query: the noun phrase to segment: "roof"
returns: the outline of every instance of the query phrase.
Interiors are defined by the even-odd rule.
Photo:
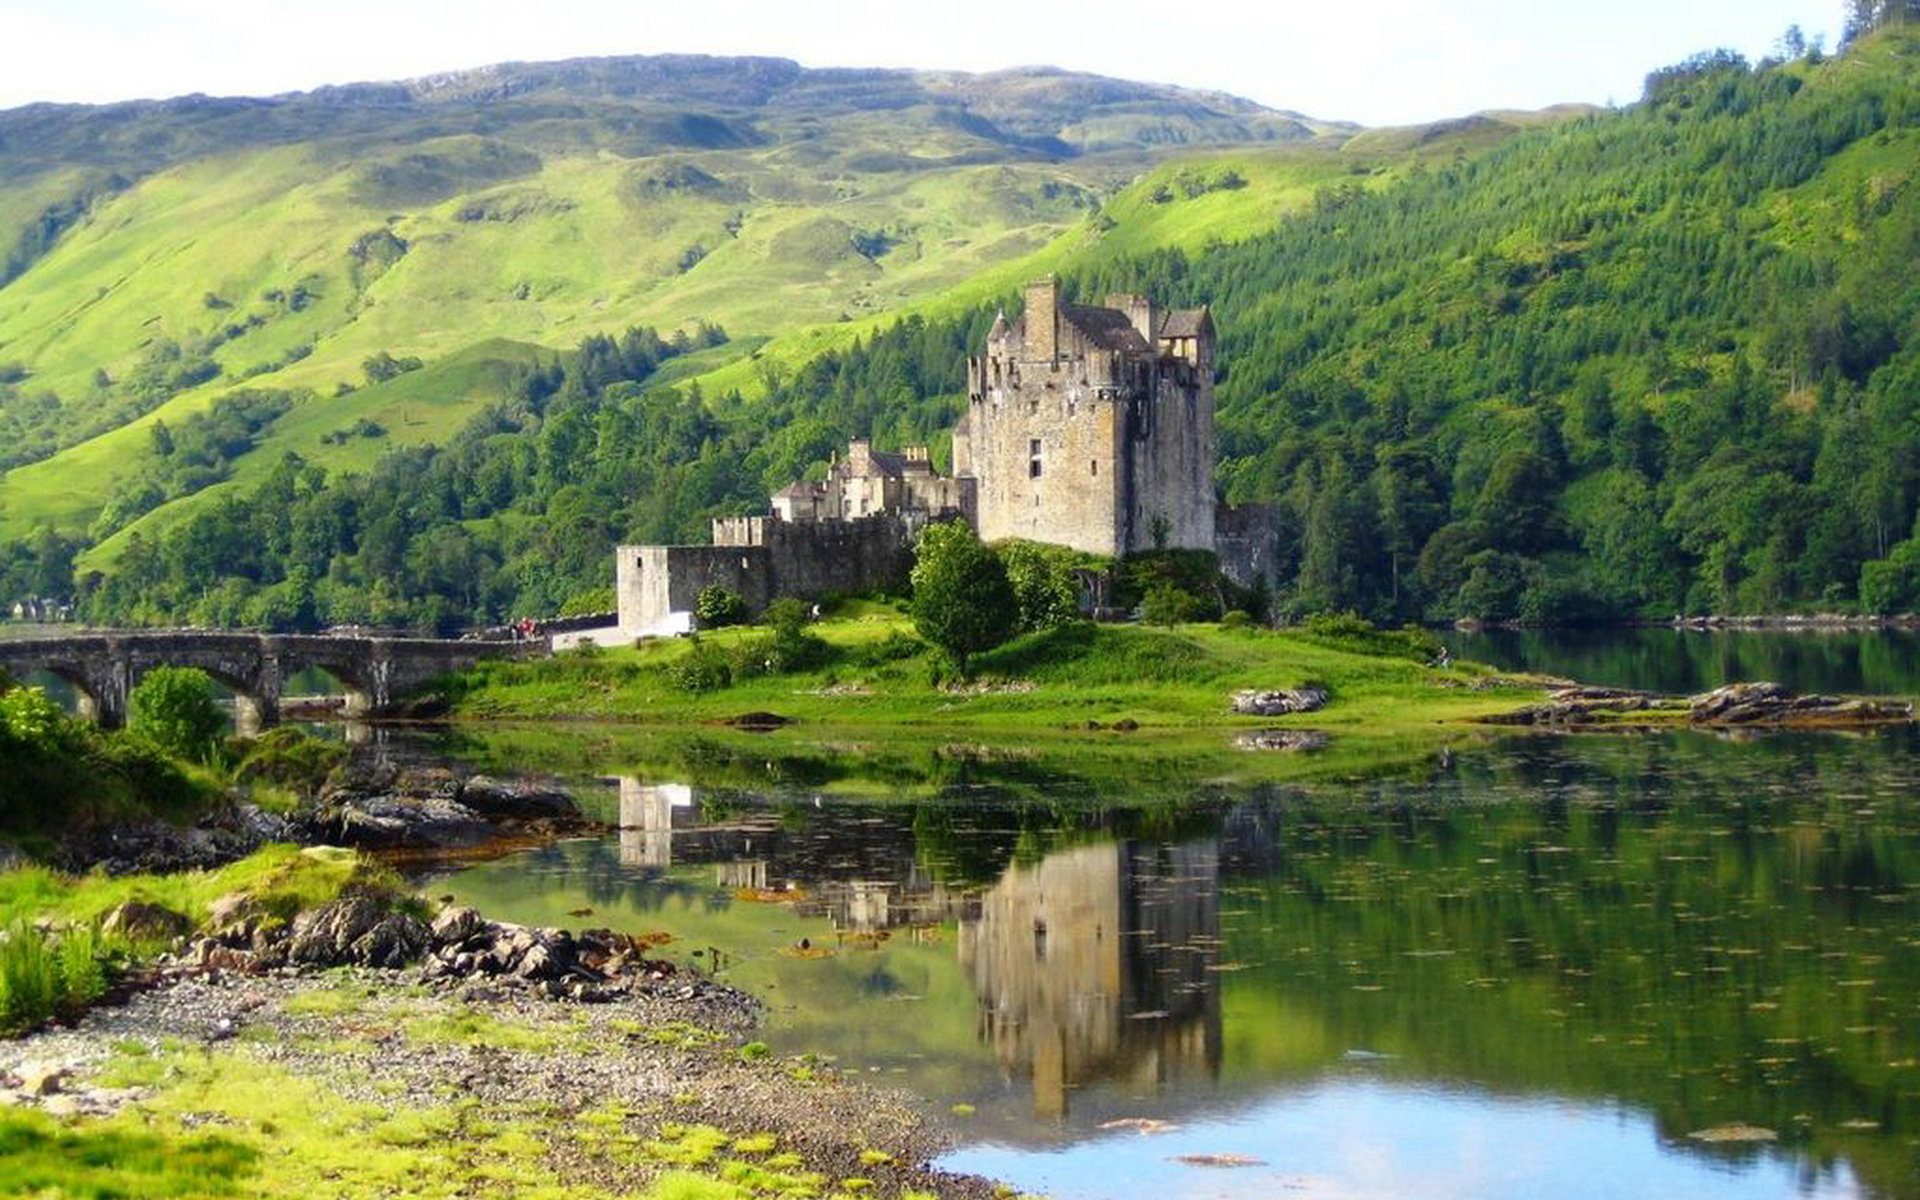
[[[1210,310],[1202,308],[1187,310],[1174,310],[1168,314],[1158,334],[1161,338],[1180,338],[1199,337],[1212,332]]]
[[[1086,340],[1103,349],[1145,355],[1155,353],[1134,326],[1127,314],[1108,308],[1070,304],[1060,306],[1061,318],[1073,326]]]
[[[819,484],[802,481],[797,481],[775,493],[773,498],[810,499],[820,494],[823,490]]]

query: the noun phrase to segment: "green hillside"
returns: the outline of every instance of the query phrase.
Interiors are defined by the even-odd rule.
[[[1335,148],[1355,131],[1224,96],[1033,68],[982,76],[898,71],[811,71],[782,60],[666,56],[507,65],[403,84],[354,86],[268,99],[188,99],[98,107],[34,105],[0,115],[0,536],[21,537],[42,526],[81,536],[116,492],[140,476],[151,422],[183,420],[241,384],[297,393],[299,413],[264,434],[234,480],[256,478],[287,450],[336,464],[343,456],[315,451],[318,433],[365,414],[336,394],[362,382],[361,362],[380,352],[434,363],[496,338],[566,350],[585,336],[644,324],[671,331],[710,321],[729,328],[741,353],[782,331],[848,324],[962,287],[1083,231],[1103,202],[1157,161],[1204,146]],[[452,411],[476,412],[497,395],[459,390],[460,376],[433,377],[439,418],[387,425],[390,446],[443,440]],[[1274,203],[1292,168],[1281,155],[1238,200],[1246,206]]]
[[[1840,58],[1753,65],[1719,53],[1655,74],[1646,101],[1624,109],[1484,115],[1407,131],[1319,127],[1237,102],[1042,72],[978,77],[843,72],[759,89],[680,67],[623,91],[565,64],[401,89],[397,110],[498,103],[548,115],[476,131],[447,118],[421,146],[329,159],[325,138],[241,146],[157,167],[94,208],[0,292],[0,362],[19,354],[12,395],[65,386],[59,412],[143,414],[7,474],[0,487],[11,587],[61,575],[77,554],[91,615],[109,620],[460,620],[594,603],[615,541],[697,538],[711,514],[751,510],[850,435],[935,442],[956,412],[964,355],[1023,279],[1050,269],[1082,296],[1124,288],[1214,307],[1223,338],[1221,480],[1231,499],[1275,503],[1287,541],[1274,592],[1289,610],[1355,607],[1381,617],[1562,619],[1709,610],[1920,605],[1920,552],[1901,548],[1920,502],[1904,405],[1911,394],[1920,51],[1898,28],[1862,39]],[[705,97],[716,119],[635,125],[712,143],[622,159],[603,139],[667,88]],[[277,399],[193,425],[246,374],[242,352],[272,366],[243,380]],[[211,466],[165,450],[154,423],[222,449]],[[75,344],[131,337],[103,382]],[[247,275],[204,276],[227,241],[253,247]],[[719,220],[723,238],[665,267],[668,252]],[[541,88],[585,89],[555,118]],[[367,385],[388,355],[420,368]],[[281,169],[283,187],[242,182]]]

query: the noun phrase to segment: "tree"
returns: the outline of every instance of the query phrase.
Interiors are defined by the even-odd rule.
[[[148,671],[129,696],[130,728],[166,752],[191,761],[206,761],[224,729],[225,719],[215,700],[211,677],[196,668],[160,667]]]
[[[999,554],[1015,597],[1020,631],[1031,632],[1053,628],[1073,620],[1079,615],[1079,588],[1073,572],[1071,553],[1056,548],[1016,541],[1000,547]]]
[[[701,590],[696,601],[695,613],[701,628],[710,629],[739,624],[747,617],[747,604],[738,594],[716,583]]]
[[[913,591],[912,612],[920,636],[944,651],[963,675],[972,656],[1003,642],[1013,633],[1019,612],[1016,597],[1001,559],[980,542],[972,528],[961,521],[932,525],[919,536],[911,582]]]

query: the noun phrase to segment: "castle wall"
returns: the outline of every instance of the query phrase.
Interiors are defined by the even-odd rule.
[[[700,592],[710,586],[721,586],[741,596],[754,617],[775,600],[787,596],[810,600],[831,593],[846,593],[893,587],[904,581],[912,566],[912,541],[921,524],[888,514],[860,520],[792,523],[765,516],[715,519],[713,546],[621,546],[616,553],[616,587],[621,631],[634,636],[661,636],[689,631]]]
[[[1268,505],[1250,505],[1231,507],[1222,504],[1215,512],[1216,550],[1221,572],[1242,587],[1255,588],[1264,583],[1273,589],[1278,584],[1281,550],[1278,508]]]
[[[1121,413],[1112,401],[1103,399],[1072,364],[1017,364],[1019,388],[995,387],[971,407],[972,453],[977,473],[975,504],[980,535],[987,542],[1013,538],[1064,545],[1107,556],[1124,552],[1124,531],[1117,517],[1122,506],[1119,464]],[[1041,475],[1031,474],[1036,442]]]
[[[709,586],[719,585],[740,595],[752,612],[760,612],[774,599],[772,557],[766,546],[620,546],[616,552],[616,589],[621,631],[638,636],[661,636],[688,631],[700,592]]]

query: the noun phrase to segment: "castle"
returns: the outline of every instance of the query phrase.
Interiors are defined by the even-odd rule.
[[[1213,327],[1207,309],[1159,312],[1148,298],[1132,295],[1109,296],[1104,308],[1060,303],[1057,281],[1049,279],[1028,286],[1019,322],[996,319],[983,354],[968,363],[968,408],[952,435],[954,475],[975,480],[977,527],[984,541],[1014,538],[1061,545],[1107,557],[1166,547],[1215,549]]]
[[[779,597],[858,592],[897,584],[911,566],[913,538],[931,521],[965,519],[987,540],[1025,539],[1113,557],[1166,547],[1214,551],[1228,574],[1248,586],[1267,575],[1277,541],[1263,512],[1219,507],[1214,492],[1214,330],[1208,309],[1162,311],[1144,296],[1115,295],[1103,307],[1061,303],[1058,282],[1050,278],[1028,285],[1019,319],[996,318],[982,355],[969,359],[967,409],[952,433],[952,474],[941,475],[924,446],[889,455],[857,439],[818,482],[798,481],[770,497],[771,515],[715,519],[710,546],[621,546],[616,561],[620,636],[628,638],[690,631],[700,591],[716,585],[740,595],[755,614]]]

